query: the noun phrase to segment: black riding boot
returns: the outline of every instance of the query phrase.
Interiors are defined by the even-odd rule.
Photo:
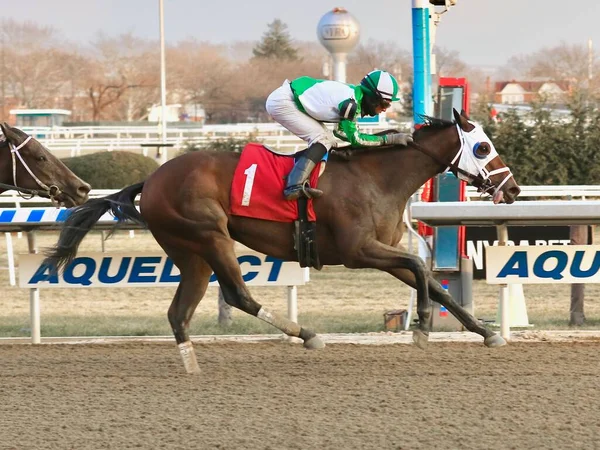
[[[297,200],[303,193],[310,198],[318,198],[324,194],[321,190],[308,186],[308,182],[312,171],[327,152],[326,148],[323,144],[315,143],[308,148],[304,153],[296,162],[293,168],[287,178],[287,184],[284,193],[285,200]]]

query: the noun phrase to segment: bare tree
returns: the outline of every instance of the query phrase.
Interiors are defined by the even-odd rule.
[[[460,59],[459,52],[436,46],[435,53],[437,75],[440,77],[466,77],[468,73],[467,65]]]
[[[518,55],[510,58],[507,63],[499,68],[494,75],[495,80],[517,80],[526,78],[530,70],[530,56]]]
[[[31,108],[50,107],[61,94],[66,82],[64,67],[65,61],[69,58],[69,54],[63,49],[64,44],[60,39],[57,31],[49,27],[43,27],[28,22],[20,23],[10,20],[3,20],[0,24],[0,29],[2,45],[2,83],[3,97],[13,97],[13,102],[25,107]]]
[[[267,121],[269,117],[265,109],[265,102],[269,94],[286,80],[290,80],[302,76],[310,76],[316,78],[322,78],[322,57],[310,58],[306,56],[310,55],[299,50],[300,59],[293,61],[282,61],[275,65],[267,60],[252,59],[248,63],[237,65],[231,80],[235,87],[235,91],[240,93],[240,97],[237,103],[238,107],[244,108],[245,120],[260,121]]]
[[[370,40],[365,44],[361,44],[348,56],[348,82],[358,83],[366,73],[374,69],[382,69],[391,73],[400,80],[408,77],[408,74],[412,72],[412,67],[411,58],[409,52],[399,47],[396,43],[390,42],[381,42]]]
[[[549,78],[555,80],[570,80],[580,85],[587,81],[588,73],[588,51],[586,45],[571,45],[563,43],[555,47],[549,48],[545,48],[529,56],[530,61],[528,74],[532,77]]]
[[[129,34],[125,34],[114,38],[107,38],[101,35],[93,44],[94,56],[87,58],[86,69],[80,81],[81,85],[87,96],[91,110],[91,119],[95,121],[105,118],[121,120],[132,120],[143,116],[148,107],[155,101],[158,82],[158,68],[157,45],[134,37]]]
[[[200,42],[193,40],[181,42],[176,46],[169,49],[168,56],[172,85],[183,95],[183,101],[203,105],[208,120],[212,120],[214,116],[220,112],[223,107],[231,107],[234,98],[239,98],[239,93],[233,92],[231,85],[230,78],[233,71],[233,64],[223,55],[227,51],[226,47]]]

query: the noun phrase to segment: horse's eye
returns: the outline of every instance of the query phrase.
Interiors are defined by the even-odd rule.
[[[491,151],[491,149],[490,145],[486,142],[479,142],[474,145],[473,150],[474,155],[478,158],[482,159],[489,155]]]
[[[43,161],[47,161],[47,157],[45,155],[41,155],[37,157],[36,160],[41,162]]]

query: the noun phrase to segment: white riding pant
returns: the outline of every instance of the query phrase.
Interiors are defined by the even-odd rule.
[[[333,147],[337,147],[337,141],[331,130],[328,129],[325,125],[299,110],[294,101],[294,97],[288,79],[283,84],[269,95],[266,102],[266,109],[272,118],[295,135],[307,142],[308,146],[318,142],[325,146],[328,151]]]

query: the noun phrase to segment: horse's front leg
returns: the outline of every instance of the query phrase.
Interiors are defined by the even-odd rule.
[[[399,271],[408,271],[412,276],[412,285],[417,291],[417,311],[419,319],[419,328],[413,332],[413,340],[419,348],[425,348],[429,337],[432,309],[429,297],[429,288],[428,279],[430,278],[428,269],[423,260],[419,257],[395,247],[387,245],[375,240],[371,240],[361,246],[361,250],[355,254],[345,262],[346,267],[362,268],[373,268],[386,271],[393,275]]]
[[[444,306],[454,315],[467,330],[481,335],[484,339],[484,344],[489,347],[498,347],[506,344],[506,342],[501,336],[478,322],[472,314],[471,314],[455,301],[452,297],[433,276],[428,275],[428,283],[431,299]],[[386,271],[401,281],[416,289],[417,284],[413,274],[409,271],[405,269],[392,269]]]
[[[429,289],[431,299],[446,307],[461,323],[464,327],[470,331],[481,335],[484,339],[484,344],[489,347],[498,347],[506,344],[506,341],[498,334],[486,327],[480,324],[469,312],[456,302],[448,292],[443,288],[439,282],[432,277],[428,277]]]

